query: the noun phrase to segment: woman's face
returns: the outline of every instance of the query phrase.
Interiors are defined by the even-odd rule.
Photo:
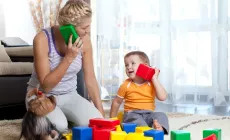
[[[82,37],[83,37],[90,32],[91,20],[91,18],[86,18],[85,17],[84,22],[82,22],[78,27],[77,25],[76,30],[79,36]]]

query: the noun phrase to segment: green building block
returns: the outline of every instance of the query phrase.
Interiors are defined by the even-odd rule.
[[[217,140],[221,140],[221,129],[207,129],[203,130],[203,138],[205,138],[213,134],[215,134],[217,138]]]
[[[174,131],[171,131],[171,140],[191,140],[190,132],[182,130],[178,130]]]

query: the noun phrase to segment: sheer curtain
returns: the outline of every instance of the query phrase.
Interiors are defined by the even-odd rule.
[[[35,26],[36,32],[37,32],[41,31],[43,28],[47,28],[52,26],[56,24],[57,24],[56,19],[58,11],[68,0],[28,0],[30,10],[32,18],[34,23],[34,28]]]
[[[229,0],[141,0],[98,0],[94,2],[95,7],[94,9],[97,22],[95,34],[96,42],[95,64],[96,68],[97,76],[103,92],[101,98],[105,100],[109,100],[115,96],[119,86],[126,77],[124,69],[123,57],[128,52],[134,50],[141,50],[148,54],[151,61],[151,65],[160,68],[161,72],[159,77],[161,82],[169,94],[169,98],[164,102],[173,103],[212,104],[213,105],[229,105],[229,72],[228,53],[229,27],[228,18],[230,14]]]

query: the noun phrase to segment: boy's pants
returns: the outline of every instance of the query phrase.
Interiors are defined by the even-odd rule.
[[[169,133],[169,129],[168,118],[166,114],[162,112],[155,112],[148,110],[132,110],[134,111],[129,111],[124,113],[123,123],[134,123],[138,125],[136,126],[146,126],[153,127],[153,121],[156,120],[157,120],[159,124],[163,127],[165,135]]]

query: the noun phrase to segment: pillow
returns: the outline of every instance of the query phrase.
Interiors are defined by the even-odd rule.
[[[19,56],[28,57],[26,56],[30,57],[33,56],[33,46],[26,46],[24,47],[5,47],[5,50],[10,57],[13,56],[18,56],[21,57]]]
[[[12,62],[10,58],[6,52],[4,46],[0,45],[0,62]]]

